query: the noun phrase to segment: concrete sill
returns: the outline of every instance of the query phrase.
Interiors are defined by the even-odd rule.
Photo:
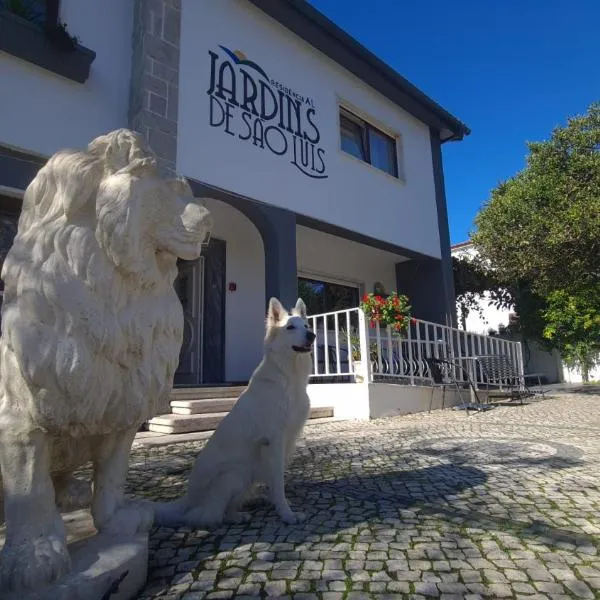
[[[52,43],[40,27],[6,10],[0,9],[0,50],[78,83],[85,83],[89,76],[91,64],[97,56],[95,52],[79,44],[72,50],[62,50]]]

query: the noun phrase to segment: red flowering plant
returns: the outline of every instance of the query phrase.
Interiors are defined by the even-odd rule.
[[[391,326],[392,331],[401,333],[406,331],[411,321],[411,307],[406,296],[395,292],[385,297],[371,293],[363,296],[360,306],[368,319],[372,328],[378,323],[383,327]]]

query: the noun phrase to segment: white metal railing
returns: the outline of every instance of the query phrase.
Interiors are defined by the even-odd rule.
[[[399,334],[392,332],[391,327],[369,326],[363,310],[357,308],[309,316],[309,320],[317,336],[313,356],[313,373],[311,377],[315,380],[330,378],[335,381],[355,381],[359,378],[366,381],[389,381],[396,380],[413,385],[431,383],[433,379],[429,359],[441,359],[450,363],[456,381],[467,384],[469,379],[477,388],[485,384],[485,375],[477,361],[478,356],[505,356],[514,367],[521,383],[523,385],[524,367],[521,343],[466,331],[427,321],[412,318],[405,332]],[[508,380],[501,384],[511,385]]]
[[[360,344],[360,323],[362,311],[358,308],[345,310],[309,316],[309,321],[316,336],[315,347],[313,354],[313,378],[351,378],[354,374],[354,369],[352,355],[352,350]]]

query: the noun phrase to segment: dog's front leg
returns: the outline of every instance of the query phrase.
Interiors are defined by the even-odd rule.
[[[283,437],[279,436],[263,448],[263,457],[265,461],[266,482],[269,489],[269,497],[274,506],[277,513],[282,520],[288,524],[294,524],[305,520],[305,515],[299,512],[295,513],[291,510],[285,494],[284,475],[287,458],[286,447]]]
[[[107,532],[112,534],[130,536],[139,531],[148,531],[152,525],[154,517],[150,502],[126,500],[124,491],[131,447],[136,432],[136,428],[128,430],[103,436],[94,456],[94,491],[91,510],[96,528],[101,532]]]
[[[13,436],[7,427],[0,437],[0,466],[2,471],[6,528],[6,541],[0,560],[0,593],[11,591],[25,591],[53,581],[68,572],[70,568],[70,559],[67,549],[64,525],[55,504],[55,495],[50,473],[50,445],[47,436],[41,431]]]

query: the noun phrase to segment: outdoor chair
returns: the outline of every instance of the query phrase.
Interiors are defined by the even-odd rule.
[[[524,378],[519,375],[518,370],[509,357],[502,354],[496,355],[481,355],[475,357],[476,364],[480,366],[484,382],[488,388],[488,399],[493,398],[508,398],[511,400],[519,400],[522,405],[523,399],[534,395],[532,391],[526,386]]]
[[[445,394],[447,386],[454,386],[461,400],[460,404],[452,407],[457,410],[472,410],[479,411],[486,410],[490,406],[485,406],[480,400],[477,390],[469,374],[465,368],[457,362],[435,357],[426,357],[425,360],[429,373],[432,390],[429,408],[430,413],[432,409],[435,388],[442,388],[442,411],[445,406]],[[456,377],[456,370],[461,370],[467,383],[467,390],[463,387]],[[473,402],[463,400],[463,392],[472,393],[477,401]]]

